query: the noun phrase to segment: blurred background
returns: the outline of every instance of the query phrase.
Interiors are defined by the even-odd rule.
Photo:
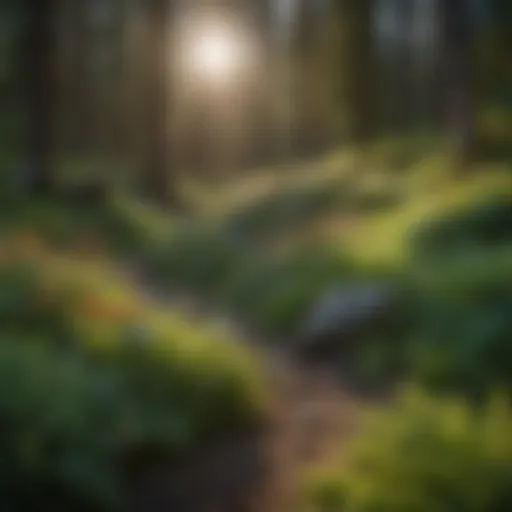
[[[468,150],[476,143],[477,125],[485,107],[510,102],[509,7],[498,0],[447,3],[432,1],[378,1],[354,7],[333,1],[237,1],[171,2],[161,5],[150,2],[93,0],[33,8],[22,2],[2,2],[2,95],[5,113],[13,118],[3,142],[11,153],[25,147],[28,132],[43,131],[55,161],[92,159],[99,165],[136,168],[143,165],[145,154],[158,135],[145,133],[160,123],[151,116],[161,116],[166,132],[166,162],[158,163],[174,175],[217,176],[259,166],[319,155],[343,144],[414,134],[445,135]],[[48,126],[34,120],[37,112]]]
[[[512,414],[510,403],[512,371],[512,2],[499,0],[0,0],[0,507],[9,512],[44,510],[283,512],[287,510],[381,512],[502,512],[512,509]],[[366,412],[380,410],[367,429]]]

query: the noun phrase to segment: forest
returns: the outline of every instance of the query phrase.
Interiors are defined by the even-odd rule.
[[[512,512],[512,2],[508,0],[0,0],[0,510],[15,512]]]

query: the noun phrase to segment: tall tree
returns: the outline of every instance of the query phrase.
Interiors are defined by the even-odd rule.
[[[375,94],[373,87],[375,83],[375,69],[373,13],[374,4],[373,0],[337,0],[338,11],[341,61],[340,74],[341,90],[340,99],[342,114],[344,121],[344,133],[346,140],[356,143],[364,142],[373,136],[375,128],[375,118],[376,110],[374,106]]]
[[[73,33],[70,37],[70,42],[72,46],[71,56],[73,69],[72,75],[71,98],[72,103],[71,110],[73,117],[72,121],[73,151],[83,154],[88,154],[93,150],[94,127],[94,114],[95,106],[90,82],[91,76],[91,44],[92,32],[90,24],[89,3],[81,0],[71,0],[68,5],[71,10],[71,29]]]
[[[485,90],[496,99],[496,95],[501,98],[505,95],[508,102],[512,101],[512,64],[510,58],[510,50],[512,46],[512,2],[508,0],[482,0],[483,4],[487,9],[484,13],[488,15],[482,35],[486,47],[479,71]]]
[[[171,144],[169,127],[170,99],[171,94],[170,61],[170,21],[172,12],[170,0],[146,0],[146,10],[148,25],[146,51],[145,55],[147,68],[145,93],[143,100],[146,104],[145,121],[145,156],[141,179],[141,186],[144,194],[154,200],[163,204],[170,204],[175,197],[171,197],[171,167]]]
[[[394,0],[394,6],[396,10],[399,39],[397,43],[395,63],[396,66],[393,72],[395,84],[394,92],[395,100],[395,106],[394,119],[396,128],[400,131],[404,132],[410,129],[414,119],[415,108],[414,99],[415,88],[414,77],[415,69],[414,65],[416,56],[415,51],[415,26],[414,28],[416,2],[413,0]]]
[[[129,88],[128,83],[130,76],[127,70],[130,57],[127,52],[128,40],[128,27],[130,12],[130,7],[125,0],[115,0],[114,4],[115,12],[111,38],[109,42],[112,48],[111,65],[111,88],[108,100],[112,100],[113,107],[112,118],[110,125],[112,132],[110,136],[110,151],[117,157],[126,157],[126,152],[129,138],[127,125],[129,121],[127,113],[130,109],[129,98]]]
[[[55,162],[54,139],[56,121],[55,96],[55,59],[56,41],[55,18],[58,0],[25,0],[25,11],[26,21],[22,48],[21,71],[21,80],[26,92],[26,105],[27,109],[26,124],[26,161],[27,169],[26,184],[28,189],[35,193],[45,193],[49,191],[52,185],[52,174]]]
[[[275,114],[272,103],[278,93],[275,89],[275,76],[277,65],[276,27],[275,10],[271,0],[254,0],[249,3],[249,10],[259,42],[259,55],[257,85],[251,87],[251,105],[250,122],[252,126],[252,155],[255,162],[267,162],[276,156],[279,140],[276,136],[276,128],[273,117]]]
[[[440,15],[443,43],[444,67],[443,71],[446,82],[446,95],[445,100],[448,131],[455,143],[457,151],[463,162],[469,158],[474,149],[476,134],[476,101],[474,60],[475,58],[473,33],[472,0],[450,0],[440,2]]]
[[[295,151],[298,156],[305,156],[313,149],[320,131],[317,127],[313,127],[310,117],[311,111],[311,99],[314,85],[323,78],[317,75],[316,70],[312,74],[313,68],[318,62],[318,26],[316,22],[314,3],[307,0],[299,0],[296,5],[295,31],[293,40],[294,50],[294,59],[293,63],[294,68],[296,108],[294,134]],[[312,101],[317,101],[316,96]]]

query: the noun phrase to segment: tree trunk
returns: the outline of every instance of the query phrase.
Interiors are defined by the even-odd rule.
[[[374,104],[375,98],[374,84],[375,80],[374,29],[372,21],[373,0],[338,0],[338,7],[340,24],[341,52],[341,104],[345,137],[351,143],[363,143],[369,140],[374,134],[376,109]]]
[[[147,0],[148,31],[146,55],[147,62],[146,91],[143,100],[146,104],[145,158],[141,185],[143,194],[149,198],[163,204],[169,204],[171,199],[171,144],[168,118],[170,107],[171,86],[170,71],[170,43],[169,32],[171,9],[170,0]]]
[[[444,77],[446,81],[446,93],[445,100],[448,132],[453,139],[458,156],[464,164],[469,160],[475,148],[476,136],[476,98],[474,68],[474,54],[471,4],[470,0],[451,0],[441,2],[441,9],[440,13],[444,47]]]
[[[320,30],[316,11],[317,7],[314,3],[307,0],[301,0],[296,7],[297,11],[295,42],[296,57],[295,61],[296,69],[296,81],[297,107],[295,132],[296,156],[303,157],[310,157],[318,149],[322,136],[322,127],[317,124],[315,117],[315,111],[320,103],[317,92],[320,87],[319,81],[326,80],[319,71],[320,64],[319,43]]]
[[[56,116],[55,107],[55,36],[55,14],[58,0],[27,0],[25,4],[26,8],[26,29],[21,66],[22,72],[22,82],[26,90],[27,122],[26,157],[27,167],[26,186],[31,193],[48,193],[52,186],[52,174],[54,169],[55,159],[54,137]]]
[[[394,70],[396,83],[396,88],[394,92],[395,98],[394,127],[396,127],[399,133],[405,133],[410,130],[414,122],[416,105],[414,103],[415,98],[414,69],[415,52],[414,29],[415,3],[413,0],[395,0],[395,7],[398,17],[399,29],[398,54],[395,61],[396,66]]]
[[[82,0],[72,0],[73,36],[73,68],[72,106],[73,118],[72,122],[73,132],[72,148],[78,154],[88,156],[94,149],[94,116],[95,106],[91,88],[91,42],[92,32],[89,14],[89,3]]]
[[[496,100],[504,100],[510,104],[512,97],[512,61],[510,58],[510,50],[512,47],[512,3],[508,0],[488,0],[489,19],[485,31],[485,37],[488,49],[485,55],[485,60],[479,69],[480,75],[483,75],[485,91],[488,95],[489,99]]]
[[[112,81],[110,97],[115,96],[117,91],[118,97],[113,97],[113,119],[111,123],[110,148],[111,153],[117,158],[126,159],[129,138],[127,125],[129,120],[126,114],[130,109],[128,88],[129,73],[127,73],[128,63],[131,56],[126,52],[128,32],[127,28],[128,24],[129,10],[127,3],[123,0],[116,0],[116,14],[114,22],[112,39],[109,43],[113,46],[112,67]]]

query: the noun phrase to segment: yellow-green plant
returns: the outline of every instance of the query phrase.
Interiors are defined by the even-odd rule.
[[[485,406],[476,408],[461,399],[453,398],[435,399],[418,389],[408,389],[395,405],[383,411],[370,414],[364,432],[352,443],[341,470],[312,476],[306,486],[306,510],[318,512],[500,512],[512,509],[512,410],[507,395],[495,394]]]

